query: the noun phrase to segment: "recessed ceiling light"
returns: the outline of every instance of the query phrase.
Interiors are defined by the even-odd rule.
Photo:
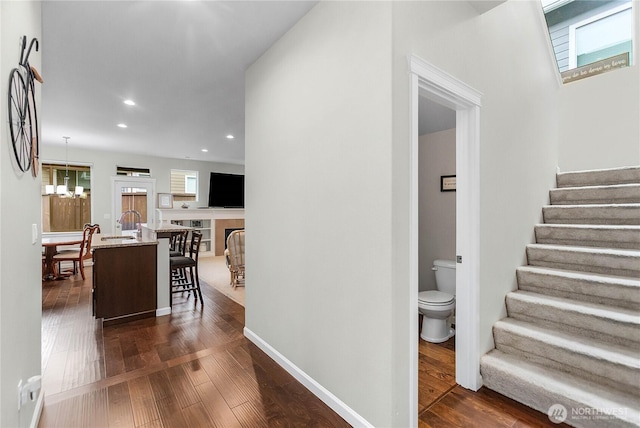
[[[233,135],[229,134],[225,137],[228,139],[234,139],[235,137]]]
[[[124,101],[124,104],[131,106],[134,106],[135,104],[136,103],[132,100],[128,99]]]
[[[202,152],[208,152],[208,149],[201,149]]]
[[[119,127],[122,128],[127,128],[127,125],[123,123],[120,123],[116,125]]]

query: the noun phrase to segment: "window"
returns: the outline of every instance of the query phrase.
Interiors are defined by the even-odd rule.
[[[196,193],[197,185],[197,181],[196,176],[192,175],[186,175],[185,178],[185,193],[195,194]]]
[[[42,232],[65,232],[82,231],[84,224],[91,223],[91,167],[86,165],[65,165],[49,163],[42,163]]]
[[[608,11],[570,26],[569,61],[570,68],[580,67],[589,64],[620,54],[632,52],[632,42],[633,36],[632,32],[633,24],[632,8],[629,4]]]
[[[170,177],[170,192],[174,197],[174,201],[198,201],[198,172],[189,170],[176,170],[172,169]]]
[[[610,0],[596,1],[574,0],[541,0],[558,67],[565,83],[632,65],[634,61],[632,56],[634,39],[633,30],[634,25],[633,2],[629,0]]]
[[[146,168],[139,168],[127,167],[117,166],[117,170],[116,175],[132,176],[139,177],[151,177],[150,169]]]

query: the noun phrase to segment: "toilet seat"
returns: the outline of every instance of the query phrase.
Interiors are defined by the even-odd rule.
[[[419,303],[426,304],[433,306],[445,306],[450,304],[455,301],[455,296],[451,295],[451,294],[436,290],[430,290],[424,291],[418,293],[418,299]]]

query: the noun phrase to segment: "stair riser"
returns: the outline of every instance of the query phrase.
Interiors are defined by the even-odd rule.
[[[627,168],[620,168],[605,170],[570,172],[557,174],[557,187],[593,186],[622,184],[631,183],[640,183],[640,168],[636,167],[631,167]]]
[[[540,266],[553,268],[604,274],[618,276],[624,276],[636,278],[640,276],[640,254],[634,255],[617,255],[602,253],[592,253],[567,250],[553,250],[528,246],[527,251],[528,264],[534,266]]]
[[[504,352],[544,366],[575,375],[587,380],[608,386],[640,397],[640,373],[638,369],[598,358],[582,353],[577,353],[570,349],[566,349],[560,346],[498,327],[494,327],[494,337],[496,348]]]
[[[543,274],[522,269],[518,269],[516,273],[519,289],[545,295],[572,299],[585,302],[602,304],[615,307],[636,310],[640,310],[640,287],[621,283],[598,281],[596,277],[591,280],[581,278],[574,278],[558,275]]]
[[[552,189],[550,192],[550,201],[552,205],[564,205],[569,204],[573,205],[584,204],[612,204],[635,203],[640,203],[640,185],[632,184],[627,185],[604,187],[582,188],[570,188]]]
[[[560,382],[544,384],[535,380],[535,373],[516,373],[517,368],[502,364],[499,357],[494,357],[491,353],[481,358],[480,368],[484,386],[524,404],[543,413],[547,414],[551,406],[558,404],[563,405],[568,412],[565,423],[578,427],[600,428],[621,427],[638,427],[638,416],[635,405],[626,403],[620,403],[610,400],[598,400],[598,404],[594,404],[595,399],[587,394],[584,398],[574,392],[571,397],[567,397]],[[580,417],[580,409],[597,406],[626,409],[623,413],[605,418],[590,418]]]
[[[555,328],[572,334],[583,335],[594,339],[617,344],[624,347],[637,347],[640,343],[640,327],[637,323],[623,322],[576,311],[572,311],[554,306],[534,303],[517,299],[510,294],[506,299],[507,312],[509,317],[519,320],[550,328]]]
[[[543,207],[543,213],[544,223],[549,224],[589,224],[630,225],[640,225],[640,205],[636,206],[596,206],[592,207],[588,206],[566,206],[559,205],[553,206]]]
[[[535,227],[536,242],[541,244],[564,245],[586,246],[607,248],[640,249],[640,231],[632,228],[623,229],[619,228],[577,228],[539,225]]]

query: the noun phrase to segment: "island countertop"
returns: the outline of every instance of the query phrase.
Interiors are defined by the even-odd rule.
[[[157,245],[158,241],[155,239],[151,239],[143,237],[142,239],[136,239],[135,237],[128,235],[119,236],[103,234],[95,234],[92,239],[92,243],[91,244],[93,249],[115,248],[122,247],[144,246],[153,245]]]
[[[143,225],[143,229],[146,229],[152,232],[161,233],[171,232],[175,232],[185,230],[192,230],[193,227],[186,226],[169,223],[164,223],[157,225]]]

